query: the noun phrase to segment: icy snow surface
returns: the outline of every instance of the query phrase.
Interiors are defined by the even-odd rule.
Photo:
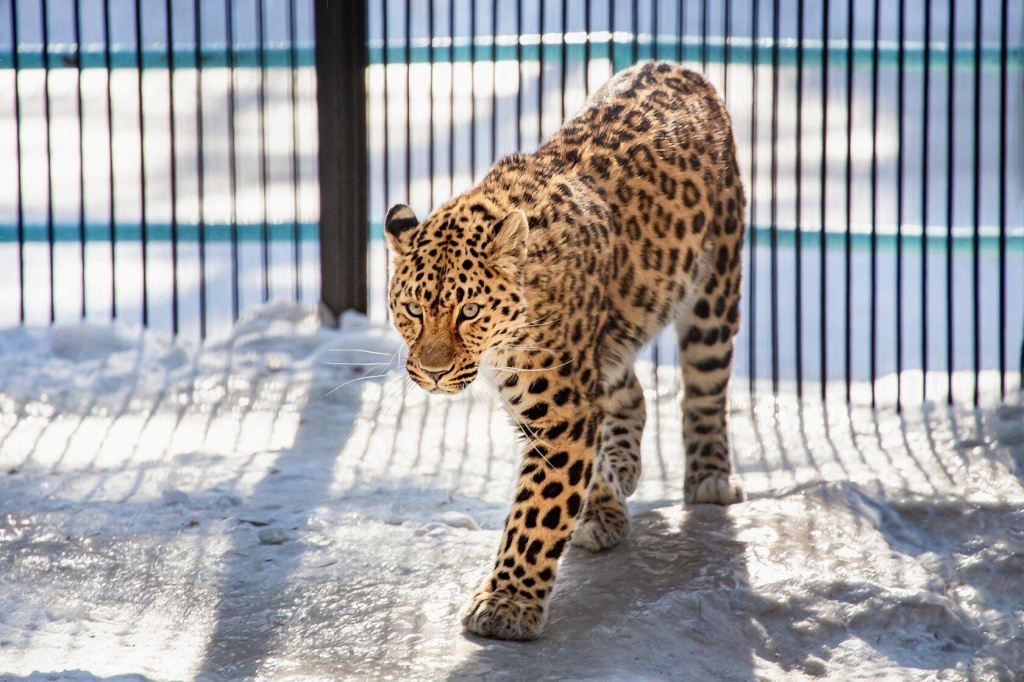
[[[401,679],[804,679],[1012,679],[1024,670],[1024,413],[1017,407],[975,413],[928,406],[903,415],[835,404],[798,406],[794,398],[734,396],[733,428],[736,457],[751,500],[730,508],[681,508],[682,457],[675,396],[650,390],[642,485],[633,499],[634,533],[622,546],[601,555],[567,552],[543,640],[525,644],[487,641],[462,634],[456,619],[461,603],[488,569],[510,496],[516,459],[514,432],[483,386],[453,399],[430,397],[393,372],[376,379],[399,345],[394,334],[351,316],[340,331],[323,330],[301,308],[269,305],[242,321],[231,335],[196,348],[116,327],[87,325],[0,331],[0,675],[15,679],[348,679],[375,675]]]

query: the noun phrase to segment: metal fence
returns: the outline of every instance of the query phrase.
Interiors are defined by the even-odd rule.
[[[245,307],[270,299],[322,301],[334,312],[357,307],[384,321],[387,267],[380,226],[388,204],[405,201],[421,215],[478,180],[498,156],[536,148],[614,72],[640,59],[671,59],[703,71],[716,84],[733,116],[750,203],[742,329],[735,362],[741,390],[782,390],[870,402],[985,401],[1020,395],[1024,349],[1024,1],[832,0],[561,0],[379,0],[339,2],[304,0],[0,0],[0,156],[10,182],[0,184],[0,324],[114,318],[199,337],[227,328]],[[675,341],[667,334],[645,353],[646,368],[674,391]]]
[[[861,2],[829,0],[594,0],[590,2],[446,0],[368,2],[369,52],[368,87],[371,314],[383,319],[386,257],[379,234],[387,205],[405,201],[421,216],[479,179],[495,159],[514,150],[530,151],[557,129],[610,74],[641,59],[672,59],[704,72],[715,83],[733,116],[749,198],[742,329],[734,365],[750,390],[791,390],[873,402],[988,401],[1019,392],[1024,351],[1024,4],[1019,0]],[[675,341],[667,334],[646,355],[652,371],[665,373],[675,361]]]
[[[5,293],[1,315],[4,324],[114,318],[192,336],[203,336],[228,327],[245,307],[274,297],[314,302],[319,296],[317,236],[316,130],[312,0],[4,0],[0,5],[0,158],[9,181],[0,186],[0,286]]]

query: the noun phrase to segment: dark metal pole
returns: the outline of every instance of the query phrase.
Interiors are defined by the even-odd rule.
[[[1007,121],[1009,83],[1007,77],[1007,59],[1008,3],[1003,2],[1001,11],[1000,24],[1000,59],[999,82],[1000,99],[999,150],[999,177],[998,186],[1000,199],[998,212],[999,218],[999,264],[998,273],[999,291],[998,295],[999,327],[998,347],[999,355],[1000,398],[1005,401],[1007,388],[1006,299],[1006,264],[1007,202],[1010,194],[1007,190],[1007,162],[1006,143],[1008,130]],[[1021,365],[1022,380],[1024,378],[1024,361]],[[1022,343],[1022,357],[1024,357],[1024,343]],[[1024,380],[1020,389],[1024,392]]]
[[[772,63],[772,102],[770,127],[772,142],[770,161],[770,283],[771,323],[770,336],[772,383],[773,393],[777,395],[779,391],[779,307],[778,270],[778,232],[777,228],[778,210],[777,182],[778,176],[778,120],[779,74],[780,4],[780,0],[773,2]],[[706,11],[704,17],[702,44],[704,69],[706,73],[706,52],[703,48],[706,41]]]
[[[111,85],[113,71],[111,46],[112,42],[112,36],[109,3],[103,3],[104,45],[107,93],[107,107],[108,157],[109,161],[108,174],[109,233],[110,241],[109,251],[111,267],[111,318],[118,318],[117,295],[117,269],[116,238],[117,232],[116,215],[114,135],[114,124],[113,119],[114,97]]]
[[[11,175],[16,179],[17,229],[19,264],[18,268],[19,286],[18,292],[19,322],[25,323],[25,260],[24,213],[22,168],[23,164],[22,125],[19,79],[20,69],[20,62],[18,48],[19,38],[18,31],[19,25],[17,0],[10,0],[10,13],[12,25],[11,33],[12,37],[12,53],[14,72],[14,86],[13,99],[16,145],[16,167]]]
[[[749,391],[752,397],[756,391],[757,373],[757,237],[757,207],[758,203],[757,182],[758,161],[757,156],[758,130],[758,88],[757,75],[759,54],[757,41],[759,26],[759,0],[753,0],[750,29],[751,47],[751,100],[750,117],[751,121],[750,140],[751,157],[750,166],[750,191],[748,204],[750,217],[748,230],[749,240],[748,254],[749,276],[745,278],[748,284],[748,331],[749,347],[748,354],[750,367]]]
[[[239,318],[241,289],[239,258],[240,227],[237,217],[237,183],[235,89],[235,76],[234,3],[230,0],[226,0],[224,8],[225,18],[225,53],[228,82],[226,99],[228,131],[227,144],[228,168],[230,199],[230,212],[229,227],[231,235],[231,284],[232,318],[233,323]]]
[[[828,144],[828,73],[829,65],[829,1],[825,0],[823,8],[821,86],[821,144],[822,148],[820,170],[820,243],[819,260],[820,282],[819,303],[820,341],[820,395],[823,403],[827,397],[828,358],[827,331],[827,293],[828,289],[827,264],[827,216]]]
[[[927,380],[929,364],[929,320],[928,316],[929,266],[928,228],[929,220],[929,156],[930,136],[929,113],[931,100],[930,96],[931,64],[931,29],[932,23],[930,3],[924,2],[924,47],[923,90],[922,94],[923,106],[921,167],[921,301],[921,341],[922,401],[927,400]]]
[[[166,34],[165,33],[168,77],[169,107],[170,165],[171,262],[172,280],[171,300],[172,310],[172,331],[176,336],[179,332],[180,320],[178,288],[179,230],[177,209],[178,193],[177,186],[178,178],[175,116],[174,63],[174,41],[172,0],[165,0]]]
[[[981,110],[982,88],[981,84],[982,74],[982,6],[980,0],[975,8],[974,61],[974,97],[973,118],[974,128],[973,151],[973,225],[972,244],[973,336],[973,356],[974,388],[973,401],[975,407],[979,406],[981,358],[981,285],[979,264],[981,207]]]
[[[206,291],[207,272],[206,265],[205,179],[204,128],[204,106],[202,34],[202,14],[200,0],[193,0],[193,24],[194,52],[196,75],[196,138],[197,236],[198,263],[199,275],[199,322],[201,339],[206,337],[207,323],[206,306],[207,302]],[[108,52],[108,67],[110,62]]]
[[[898,411],[902,411],[903,339],[904,320],[903,235],[904,193],[904,119],[905,97],[904,93],[906,85],[905,71],[906,23],[906,0],[900,0],[898,25],[899,43],[898,51],[897,138],[896,228],[896,326],[895,330],[896,348],[896,406]]]
[[[952,281],[953,277],[953,248],[955,161],[955,109],[954,104],[956,95],[955,78],[956,0],[950,0],[948,10],[947,61],[946,142],[947,157],[946,176],[946,271],[946,335],[947,404],[953,405],[954,400],[954,302]]]
[[[50,49],[48,11],[48,3],[44,2],[41,5],[41,21],[43,45],[42,53],[44,74],[43,87],[43,102],[45,125],[44,147],[46,160],[47,192],[47,203],[46,220],[49,242],[49,278],[50,284],[49,301],[49,318],[51,323],[55,322],[56,304],[55,231],[53,206],[55,202],[52,153],[52,136],[53,132],[50,87],[50,62],[49,55]],[[143,269],[145,272],[145,258],[143,258]],[[142,293],[145,302],[145,286]]]
[[[320,147],[319,151],[321,296],[324,308],[335,316],[347,309],[367,311],[367,190],[366,107],[365,75],[368,59],[366,48],[367,20],[365,3],[320,2],[315,4],[315,21],[318,124]]]
[[[854,0],[848,0],[847,11],[846,62],[846,108],[845,211],[844,260],[844,280],[845,348],[844,352],[845,370],[846,403],[851,403],[852,367],[852,213],[853,208],[852,199],[853,176],[852,155],[853,125],[853,98],[854,94],[853,75],[855,54],[854,49],[855,27]]]
[[[380,5],[381,16],[383,88],[382,97],[384,110],[382,132],[383,143],[382,164],[384,208],[385,214],[390,207],[391,190],[390,183],[390,165],[389,160],[391,148],[389,141],[389,129],[390,125],[388,88],[389,50],[389,23],[388,6],[386,0],[381,0]],[[391,278],[390,265],[390,259],[385,249],[383,256],[385,292],[390,285]],[[390,307],[385,305],[385,317],[389,323],[391,320]]]
[[[796,14],[797,28],[795,137],[796,135],[795,158],[795,227],[794,231],[795,243],[795,354],[796,358],[795,373],[797,397],[802,399],[803,393],[803,289],[802,276],[803,266],[802,243],[802,202],[803,157],[802,150],[803,126],[804,58],[805,54],[804,21],[804,0],[798,0]]]
[[[75,0],[73,7],[74,17],[73,25],[77,73],[77,97],[76,101],[77,109],[78,136],[79,172],[79,240],[81,252],[81,302],[80,315],[84,319],[87,313],[87,278],[86,255],[87,248],[85,182],[83,97],[84,98],[82,71],[83,67],[82,62],[83,57],[82,44],[82,15],[79,0]]]
[[[293,238],[294,300],[299,303],[302,299],[302,280],[303,266],[301,253],[302,243],[302,229],[300,204],[299,137],[299,120],[297,90],[299,69],[296,22],[296,0],[289,0],[289,40],[291,75],[290,85],[291,117],[291,184],[293,195]],[[387,47],[385,38],[384,60],[385,72],[387,67]],[[385,75],[385,112],[387,109],[387,83]],[[388,148],[385,136],[385,150]],[[385,184],[388,176],[385,170]],[[387,128],[385,123],[385,134]]]
[[[260,231],[262,265],[262,303],[270,300],[270,222],[269,218],[270,206],[268,191],[269,162],[266,147],[266,115],[265,110],[267,67],[265,55],[265,42],[264,19],[265,9],[263,0],[258,0],[256,8],[257,53],[260,72],[260,77],[257,89],[260,148],[259,186],[262,199],[262,217]]]
[[[147,327],[149,322],[148,280],[149,270],[148,264],[149,226],[147,213],[148,201],[147,159],[145,149],[146,125],[145,118],[142,19],[142,2],[136,1],[134,10],[136,59],[138,92],[138,114],[137,121],[139,133],[140,195],[141,249],[142,276],[141,281],[142,311],[142,327]]]
[[[877,235],[878,203],[877,198],[878,154],[877,146],[878,130],[879,61],[880,9],[880,0],[875,0],[873,11],[872,72],[872,104],[871,119],[872,133],[871,137],[870,198],[871,227],[870,236],[870,304],[872,313],[870,318],[869,333],[869,357],[872,407],[876,407],[877,383],[877,323],[878,311],[877,260]],[[896,290],[896,298],[900,297],[900,291]]]

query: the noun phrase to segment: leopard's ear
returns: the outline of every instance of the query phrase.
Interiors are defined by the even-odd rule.
[[[410,231],[420,223],[411,208],[404,204],[396,204],[390,208],[385,218],[384,225],[385,236],[390,250],[396,254],[407,253]]]
[[[512,210],[492,226],[492,237],[487,247],[490,258],[496,265],[513,267],[521,273],[526,261],[527,251],[528,222],[523,210]]]

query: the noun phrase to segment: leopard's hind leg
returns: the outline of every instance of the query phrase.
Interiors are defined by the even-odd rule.
[[[681,404],[685,458],[684,498],[687,504],[699,503],[731,504],[745,499],[741,480],[732,474],[728,420],[728,388],[731,376],[734,339],[739,323],[738,307],[740,286],[739,253],[731,251],[728,245],[721,245],[714,262],[714,271],[703,281],[699,282],[693,306],[676,324],[680,350],[680,360],[684,386]],[[738,250],[741,243],[737,240],[732,247]]]
[[[646,417],[644,393],[633,369],[631,365],[623,368],[618,379],[606,387],[605,409],[597,464],[582,516],[573,534],[572,544],[594,551],[609,548],[619,543],[629,533],[630,519],[625,499],[635,491],[641,470],[640,445]]]

